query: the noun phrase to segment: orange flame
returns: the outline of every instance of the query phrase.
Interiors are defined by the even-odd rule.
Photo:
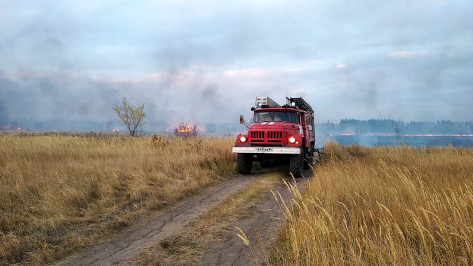
[[[181,124],[176,128],[177,132],[183,133],[187,133],[191,132],[191,127],[189,125],[185,124]]]
[[[196,137],[199,131],[196,125],[194,126],[193,127],[186,123],[180,123],[174,130],[174,134],[175,136],[186,137]]]

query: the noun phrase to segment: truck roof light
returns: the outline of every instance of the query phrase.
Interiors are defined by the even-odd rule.
[[[256,98],[256,105],[257,107],[270,106],[280,106],[280,105],[270,98],[266,96],[259,96],[257,97]]]
[[[302,110],[313,114],[314,112],[311,106],[301,97],[296,98],[290,97],[291,98],[287,97],[286,98],[287,105],[289,105],[292,107],[296,106],[300,109]]]

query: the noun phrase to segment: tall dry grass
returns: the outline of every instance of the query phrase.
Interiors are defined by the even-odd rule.
[[[286,214],[288,219],[279,250],[272,259],[272,263],[304,265],[370,265],[374,264],[419,265],[473,265],[473,149],[467,148],[439,147],[418,149],[409,147],[378,147],[342,146],[332,143],[325,146],[326,156],[316,170],[303,194],[292,185],[295,198],[288,206]]]
[[[231,152],[233,138],[161,138],[153,143],[150,137],[139,138],[102,136],[94,137],[53,135],[31,136],[8,134],[0,134],[0,264],[11,263],[46,263],[94,243],[99,239],[127,225],[134,218],[150,210],[158,209],[165,205],[194,193],[204,187],[223,179],[226,174],[234,171],[235,159]]]

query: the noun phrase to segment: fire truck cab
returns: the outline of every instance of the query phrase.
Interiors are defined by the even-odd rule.
[[[286,104],[281,106],[268,97],[256,97],[256,107],[250,108],[254,113],[252,125],[247,125],[248,131],[237,136],[232,152],[237,154],[237,171],[242,174],[247,174],[251,173],[253,162],[258,161],[263,167],[274,163],[278,163],[284,161],[289,161],[289,168],[293,176],[297,178],[302,176],[302,171],[314,162],[313,157],[315,146],[314,121],[314,112],[312,108],[306,101],[301,98],[286,98]],[[245,123],[243,119],[240,119],[240,123]]]

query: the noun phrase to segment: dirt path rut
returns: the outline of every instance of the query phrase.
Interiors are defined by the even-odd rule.
[[[178,228],[200,215],[228,196],[238,191],[257,179],[259,175],[253,175],[249,176],[238,176],[228,181],[210,189],[202,194],[191,198],[181,203],[176,207],[163,215],[150,218],[144,222],[135,225],[112,240],[98,246],[77,256],[71,257],[63,261],[58,263],[58,265],[111,265],[136,256],[141,249],[158,242],[168,236]]]
[[[256,171],[254,175],[237,176],[221,184],[206,190],[201,194],[188,199],[167,210],[164,214],[156,215],[136,224],[113,238],[81,254],[67,258],[57,263],[59,265],[112,265],[133,263],[133,259],[139,256],[141,251],[156,244],[170,236],[174,233],[179,234],[179,229],[208,211],[231,195],[243,189],[260,178],[263,174],[273,171],[270,169]],[[264,201],[255,206],[255,213],[250,217],[237,220],[234,225],[244,230],[252,244],[251,248],[246,247],[242,240],[237,237],[238,232],[234,226],[228,234],[228,241],[211,243],[209,247],[209,251],[200,261],[200,265],[247,265],[257,260],[261,263],[264,257],[264,252],[268,250],[267,243],[273,243],[278,226],[282,224],[283,209],[268,190]],[[290,200],[290,193],[282,180],[272,190],[280,194],[286,202]],[[298,180],[299,185],[304,183],[304,179]],[[291,182],[288,177],[286,181]]]
[[[200,264],[204,265],[249,265],[254,264],[259,265],[264,264],[266,258],[271,255],[271,245],[275,243],[278,231],[283,222],[283,214],[284,208],[281,202],[276,201],[272,193],[268,191],[268,196],[265,201],[256,206],[255,214],[247,218],[237,220],[233,229],[229,240],[224,242],[217,242],[212,244],[211,249]],[[288,204],[291,198],[290,192],[281,180],[272,190]],[[241,234],[236,227],[241,228],[247,236],[250,243],[250,247],[246,246],[236,234]],[[300,186],[305,182],[305,179],[299,179],[297,185]]]

